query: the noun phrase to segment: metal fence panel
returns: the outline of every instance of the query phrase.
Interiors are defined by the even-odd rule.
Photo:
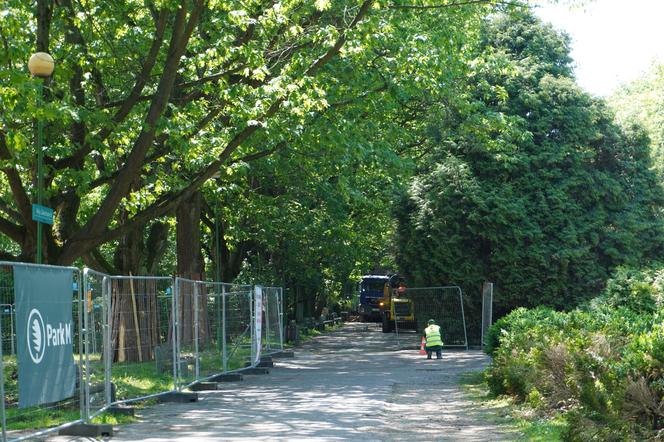
[[[229,333],[227,327],[229,320],[233,320],[232,311],[227,311],[228,301],[228,296],[241,296],[239,295],[228,295],[243,292],[247,294],[251,293],[251,285],[239,285],[220,282],[200,282],[201,302],[200,307],[201,315],[204,319],[199,322],[198,342],[199,354],[198,359],[199,363],[197,380],[204,380],[218,374],[228,372],[229,366],[236,367],[242,366],[245,362],[244,357],[241,353],[234,353],[232,361],[229,357],[229,351],[226,337]]]
[[[85,420],[99,413],[112,402],[111,398],[112,394],[111,387],[108,359],[111,356],[108,319],[109,303],[109,288],[110,280],[108,275],[85,268],[83,274],[84,327],[85,331],[84,341],[85,369],[84,376],[86,396],[84,415]]]
[[[16,355],[15,343],[14,312],[14,305],[10,303],[8,304],[0,304],[0,319],[3,323],[0,327],[2,331],[2,352],[6,355]]]
[[[2,335],[0,350],[0,372],[2,403],[0,408],[3,440],[23,440],[36,438],[68,425],[81,421],[84,393],[82,379],[83,370],[82,337],[81,333],[82,325],[81,304],[81,275],[78,268],[5,262],[0,262],[0,302],[3,311],[0,317],[0,328]],[[66,345],[71,341],[76,380],[73,395],[56,402],[20,407],[21,400],[19,386],[21,373],[18,366],[18,354],[21,349],[27,349],[28,343],[17,338],[16,321],[14,268],[20,266],[27,272],[48,269],[58,272],[71,273],[73,285],[71,289],[72,303],[72,330],[68,329],[66,324],[57,327],[62,329],[61,337],[66,336],[65,340],[59,339],[56,344],[55,333],[46,338],[51,344],[47,344],[43,338],[39,338],[39,344],[34,345],[45,350],[46,345]],[[48,323],[28,330],[28,336],[34,336],[39,331],[49,329],[51,324]],[[36,381],[32,375],[29,381]],[[33,318],[31,310],[29,319]]]
[[[17,342],[13,266],[18,264],[0,262],[0,373],[1,415],[3,440],[20,440],[35,437],[68,425],[89,420],[113,405],[138,401],[175,391],[215,375],[240,369],[253,362],[262,342],[262,349],[269,354],[283,349],[283,292],[281,288],[270,287],[254,290],[253,286],[187,280],[182,278],[109,275],[85,268],[83,273],[72,267],[57,267],[72,272],[73,283],[72,291],[73,349],[77,375],[75,395],[55,403],[23,408],[18,407],[17,354],[21,342]],[[45,431],[33,429],[48,427]],[[35,267],[56,267],[27,265]]]
[[[198,284],[200,288],[199,293],[200,300],[199,307],[201,319],[198,324],[198,359],[197,380],[202,380],[223,372],[223,315],[222,306],[223,296],[226,290],[226,285],[220,284],[202,282]]]
[[[489,328],[492,324],[493,300],[493,283],[489,282],[485,282],[483,285],[482,296],[482,313],[481,336],[481,344],[482,346],[486,345],[485,340]]]
[[[399,347],[408,347],[419,346],[421,337],[429,319],[434,319],[441,328],[441,334],[445,347],[457,347],[468,348],[466,327],[462,292],[460,287],[456,286],[409,288],[404,293],[397,296],[404,301],[394,305],[395,312],[394,323]]]
[[[195,281],[177,277],[175,280],[175,308],[177,321],[176,326],[177,347],[176,354],[177,376],[177,388],[181,389],[196,382],[197,378],[198,362],[198,336],[197,329],[199,324],[200,310],[198,307],[200,303],[200,285]]]
[[[178,389],[186,388],[197,382],[205,380],[217,375],[244,367],[250,359],[253,342],[251,313],[253,292],[251,286],[214,282],[195,281],[177,277],[175,281],[178,324],[177,331],[178,377],[177,381]]]
[[[283,291],[281,287],[263,287],[263,303],[264,307],[263,316],[263,329],[262,344],[263,354],[267,355],[283,351],[284,347],[283,342],[283,334],[284,330],[283,325]]]
[[[226,371],[233,371],[244,367],[247,361],[251,361],[253,345],[253,331],[254,327],[252,310],[253,302],[253,289],[240,286],[226,293],[224,305],[225,307],[225,355],[223,360]]]
[[[176,368],[174,362],[176,355],[174,306],[173,279],[169,277],[129,276],[110,276],[107,280],[105,294],[109,307],[107,313],[108,334],[110,355],[105,356],[106,371],[110,373],[111,390],[115,393],[114,403],[128,403],[175,391]]]

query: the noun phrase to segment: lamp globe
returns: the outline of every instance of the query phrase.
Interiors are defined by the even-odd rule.
[[[43,52],[37,52],[31,56],[28,62],[28,68],[31,74],[36,77],[49,77],[53,73],[54,69],[54,61],[52,57],[47,53]]]

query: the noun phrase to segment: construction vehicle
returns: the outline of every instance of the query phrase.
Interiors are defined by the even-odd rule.
[[[381,311],[378,305],[384,294],[384,288],[389,278],[384,275],[363,275],[359,284],[359,304],[358,311],[362,322],[370,321],[378,323],[381,319]]]
[[[378,304],[381,312],[382,324],[382,332],[387,333],[392,332],[397,324],[400,329],[408,329],[417,330],[417,322],[415,316],[413,301],[406,296],[407,290],[404,279],[397,274],[393,274],[385,284],[382,298],[380,299]]]

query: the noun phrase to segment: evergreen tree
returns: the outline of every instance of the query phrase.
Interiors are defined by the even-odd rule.
[[[568,37],[541,23],[530,11],[494,16],[484,25],[481,49],[465,84],[465,102],[447,110],[443,119],[430,122],[437,146],[420,161],[420,171],[397,205],[399,254],[397,262],[415,284],[460,284],[475,299],[483,279],[496,282],[498,315],[517,306],[548,305],[566,309],[597,294],[615,265],[644,262],[662,251],[662,232],[659,214],[664,200],[651,166],[647,138],[637,131],[627,133],[618,128],[604,103],[579,90],[573,79]]]

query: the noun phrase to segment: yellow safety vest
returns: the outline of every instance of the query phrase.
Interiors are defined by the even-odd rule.
[[[429,326],[425,329],[426,341],[426,346],[429,347],[438,346],[442,346],[443,344],[440,332],[440,327],[434,324]]]

